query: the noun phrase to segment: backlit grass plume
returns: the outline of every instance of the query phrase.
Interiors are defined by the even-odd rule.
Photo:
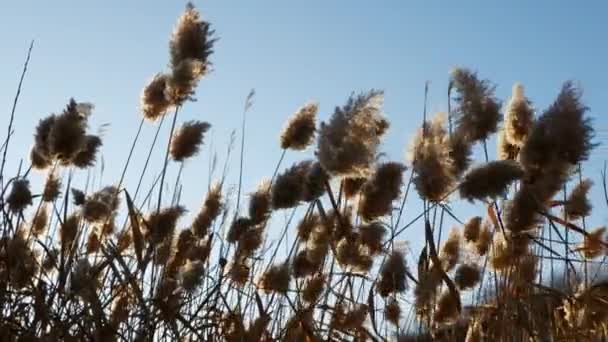
[[[523,85],[517,83],[513,86],[512,95],[505,110],[504,126],[505,136],[505,140],[510,144],[519,147],[523,146],[528,136],[534,122],[534,111],[529,100],[525,97]]]
[[[332,175],[355,177],[366,176],[370,174],[372,169],[381,139],[388,127],[388,123],[382,115],[382,108],[384,97],[383,91],[371,90],[356,96],[352,95],[343,107],[337,107],[328,123],[322,123],[319,132],[317,151],[319,160],[324,169]]]
[[[203,141],[204,135],[210,127],[210,124],[206,122],[196,121],[190,121],[184,123],[180,129],[175,134],[171,141],[172,143],[170,150],[172,158],[177,161],[183,161],[197,154]]]
[[[450,83],[453,87],[457,94],[455,99],[457,106],[455,111],[456,125],[456,131],[465,136],[470,141],[482,141],[487,139],[491,134],[495,133],[502,118],[500,111],[500,102],[495,98],[494,94],[495,86],[487,80],[480,80],[475,72],[461,68],[452,70]]]
[[[480,200],[487,198],[496,198],[506,193],[508,186],[517,180],[523,177],[524,173],[520,166],[516,163],[509,161],[494,161],[473,169],[468,172],[464,177],[459,187],[460,196],[471,201],[475,199]]]
[[[316,129],[316,115],[318,111],[318,103],[308,103],[296,111],[296,113],[290,118],[280,136],[281,148],[286,149],[303,150],[309,146],[313,142]]]

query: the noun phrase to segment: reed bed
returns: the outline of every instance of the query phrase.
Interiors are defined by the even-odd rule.
[[[606,341],[608,337],[608,279],[602,278],[607,246],[605,227],[587,229],[584,219],[606,203],[591,203],[588,193],[594,182],[582,176],[581,163],[591,158],[594,132],[580,89],[571,82],[564,83],[552,105],[538,112],[520,84],[514,85],[512,97],[504,103],[495,97],[493,83],[462,67],[450,72],[448,113],[424,114],[404,160],[390,161],[380,152],[381,141],[391,125],[383,113],[383,92],[375,89],[350,96],[344,105],[337,107],[326,122],[317,123],[318,103],[307,102],[290,117],[278,139],[283,156],[314,148],[314,157],[286,166],[281,161],[245,197],[243,157],[246,122],[243,114],[238,182],[226,179],[224,172],[201,197],[201,206],[187,208],[165,190],[170,180],[177,194],[182,182],[167,178],[168,167],[180,167],[204,150],[205,136],[213,123],[179,120],[179,110],[195,97],[197,85],[211,71],[215,34],[196,8],[189,4],[178,20],[171,37],[168,69],[153,75],[141,92],[142,125],[167,119],[171,133],[161,155],[149,154],[164,165],[143,206],[137,199],[123,179],[132,157],[130,153],[119,180],[96,189],[71,182],[74,174],[94,169],[103,138],[89,131],[88,120],[94,113],[94,105],[70,99],[65,108],[38,121],[27,168],[12,177],[5,174],[6,151],[10,148],[14,109],[2,150],[0,211],[0,340],[5,341],[390,341]],[[462,224],[447,230],[447,217],[457,217],[452,208],[459,201],[473,202],[479,215],[462,220]],[[408,223],[401,219],[414,195],[423,201],[423,211]],[[402,242],[406,230],[423,241],[421,250],[411,250]],[[31,189],[32,170],[47,177],[41,189]],[[497,160],[489,160],[488,143],[497,136]],[[473,148],[482,147],[485,156],[474,164]],[[286,213],[290,220],[280,225],[271,218]],[[270,229],[278,231],[279,241],[268,239]],[[245,112],[250,108],[253,92],[246,101]],[[237,182],[236,195],[227,188]],[[141,126],[131,145],[138,143]],[[194,215],[185,221],[187,209]]]

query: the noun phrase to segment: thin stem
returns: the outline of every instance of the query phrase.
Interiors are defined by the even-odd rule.
[[[161,179],[159,189],[159,193],[157,207],[157,212],[160,211],[161,206],[162,202],[163,186],[169,159],[170,149],[176,124],[178,113],[181,106],[177,106],[174,112],[172,124],[168,141],[165,155],[164,164],[161,175]]]
[[[8,147],[12,133],[14,118],[18,101],[20,96],[23,82],[29,63],[31,55],[32,50],[34,45],[34,40],[32,40],[29,47],[27,55],[20,78],[16,94],[14,98],[11,114],[7,131],[7,136],[3,145],[3,149],[4,147],[2,162],[0,168],[0,188],[4,187],[3,186],[3,177]],[[4,200],[0,199],[0,205],[3,205],[3,201]]]

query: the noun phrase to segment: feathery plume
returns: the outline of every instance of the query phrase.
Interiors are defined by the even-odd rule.
[[[504,127],[498,131],[497,138],[497,160],[516,160],[520,150],[520,147],[510,144],[507,140],[505,131]]]
[[[464,177],[459,187],[461,197],[471,201],[475,199],[482,200],[488,197],[492,198],[496,198],[506,193],[508,186],[513,182],[523,177],[524,173],[519,164],[512,161],[504,160],[499,161],[492,161],[469,171]]]
[[[463,231],[463,236],[466,242],[473,242],[477,241],[480,234],[481,225],[482,221],[482,217],[477,216],[470,219],[465,223]]]
[[[276,292],[284,294],[288,291],[289,287],[290,277],[290,270],[289,263],[285,262],[278,265],[274,265],[269,268],[263,275],[260,281],[260,287],[266,292]]]
[[[50,129],[48,136],[48,140],[50,155],[57,159],[63,165],[69,165],[74,157],[85,147],[86,139],[87,115],[84,115],[78,111],[78,104],[74,99],[70,99],[70,101],[61,115],[56,116]]]
[[[584,257],[588,259],[592,259],[601,255],[605,253],[607,243],[604,236],[606,231],[606,227],[598,227],[593,230],[587,234],[584,238],[583,243],[577,250],[581,251]]]
[[[358,178],[352,178],[346,177],[348,178],[343,178],[342,183],[342,190],[344,194],[344,196],[348,199],[352,198],[358,194],[363,185],[366,181],[367,179],[362,177]]]
[[[489,228],[487,224],[483,224],[481,229],[479,233],[479,235],[475,243],[475,249],[478,255],[483,256],[486,254],[489,249],[490,245],[492,241],[492,233]]]
[[[425,122],[414,137],[411,145],[409,158],[412,164],[414,175],[412,181],[416,189],[422,198],[433,201],[439,201],[443,199],[453,187],[457,179],[448,144],[449,138],[447,132],[444,127],[445,115],[442,113],[438,113],[431,122]]]
[[[48,155],[44,154],[44,152],[41,152],[37,146],[33,146],[30,151],[30,160],[33,168],[37,170],[43,170],[49,167],[51,163],[49,159]]]
[[[305,242],[309,240],[309,238],[313,231],[320,223],[320,217],[316,214],[310,214],[303,217],[298,224],[296,228],[297,233],[299,238],[301,242]]]
[[[310,202],[315,200],[319,198],[324,194],[326,190],[325,183],[329,180],[329,176],[321,166],[320,163],[315,161],[309,166],[306,174],[304,187],[303,189],[302,200],[306,202]]]
[[[307,302],[312,304],[316,302],[320,297],[324,289],[325,285],[326,278],[324,274],[317,274],[307,280],[306,284],[302,291],[302,299]]]
[[[263,180],[258,186],[257,190],[251,194],[249,205],[249,216],[254,224],[259,224],[267,220],[270,215],[271,211],[271,185],[269,180]]]
[[[593,183],[590,179],[586,179],[576,185],[569,195],[564,206],[564,211],[569,219],[576,219],[587,216],[591,213],[592,205],[589,200],[587,196],[590,189]]]
[[[192,59],[199,61],[207,68],[209,64],[208,58],[213,53],[212,49],[216,39],[212,37],[214,32],[210,28],[210,24],[202,19],[199,12],[195,8],[192,3],[188,3],[185,11],[180,17],[172,34],[170,42],[171,66],[176,67],[184,61]]]
[[[498,125],[502,118],[499,112],[501,105],[494,95],[495,86],[491,84],[489,80],[482,80],[478,79],[477,74],[466,69],[458,68],[452,71],[450,83],[458,93],[455,99],[457,106],[454,111],[457,126],[456,131],[465,136],[467,140],[472,142],[484,140],[497,131]]]
[[[197,154],[203,141],[203,136],[208,130],[211,127],[209,123],[200,121],[189,121],[184,123],[180,129],[175,133],[171,144],[170,151],[172,158],[176,161],[182,162],[187,159]]]
[[[81,220],[80,216],[76,214],[72,214],[62,223],[59,230],[60,240],[62,248],[65,252],[69,251],[77,235]]]
[[[48,210],[46,205],[42,205],[33,217],[31,227],[33,236],[39,236],[43,234],[46,230],[49,218],[48,215]]]
[[[72,164],[77,167],[82,169],[90,167],[94,165],[96,161],[97,152],[102,145],[102,141],[101,138],[95,135],[86,135],[84,143],[82,148],[72,159]]]
[[[400,163],[392,162],[388,162],[379,165],[372,176],[362,187],[362,196],[359,205],[359,213],[365,221],[371,221],[379,217],[389,214],[392,209],[392,202],[398,198],[401,191],[402,181],[402,175],[406,167]]]
[[[461,236],[459,230],[455,229],[452,229],[447,240],[443,244],[440,251],[439,256],[439,260],[441,261],[443,269],[447,272],[451,270],[455,267],[459,260],[460,256],[460,252]]]
[[[390,294],[405,291],[407,287],[406,278],[407,266],[402,252],[398,251],[393,251],[385,262],[380,271],[380,277],[377,283],[377,288],[378,292],[382,297],[386,297]]]
[[[32,194],[31,194],[29,181],[26,179],[17,179],[12,182],[12,186],[11,191],[7,197],[6,202],[10,210],[14,212],[20,212],[28,206],[32,204]]]
[[[86,200],[86,196],[83,191],[80,190],[75,188],[71,188],[71,191],[74,205],[79,206],[83,205],[84,204]]]
[[[360,235],[359,236],[362,245],[366,246],[369,250],[370,254],[374,255],[380,253],[382,250],[384,240],[387,230],[380,222],[375,221],[365,224],[361,225],[358,230]]]
[[[185,265],[182,268],[180,274],[181,281],[181,285],[184,290],[188,292],[193,292],[201,283],[203,279],[203,275],[205,270],[203,262],[199,261],[187,261]]]
[[[239,241],[243,234],[249,230],[253,227],[253,223],[250,218],[244,217],[237,217],[232,223],[228,232],[226,236],[226,241],[230,243],[235,243]]]
[[[581,102],[581,91],[570,82],[566,82],[563,86],[560,93],[555,101],[538,119],[534,125],[520,153],[520,160],[527,172],[543,173],[543,169],[551,163],[566,163],[575,165],[588,159],[591,149],[596,145],[590,141],[594,135],[594,131],[591,125],[591,119],[584,116],[588,108]]]
[[[455,273],[454,280],[459,289],[464,290],[468,289],[472,289],[480,280],[480,270],[478,266],[474,264],[469,263],[465,263],[458,266]]]
[[[351,177],[364,177],[368,175],[375,160],[380,139],[387,127],[387,121],[382,117],[383,91],[372,90],[357,96],[351,96],[345,106],[336,108],[328,124],[321,122],[318,141],[318,155],[319,161],[325,170],[332,175]]]
[[[272,188],[272,204],[273,208],[278,209],[290,208],[299,204],[299,202],[303,200],[307,176],[309,170],[312,165],[312,161],[307,160],[294,164],[294,165],[277,176]]]
[[[387,303],[385,307],[385,316],[388,322],[389,322],[395,326],[398,326],[401,315],[401,309],[398,302],[393,298],[390,298]]]
[[[48,163],[50,155],[49,145],[49,136],[56,119],[56,115],[52,114],[45,118],[40,120],[36,128],[36,132],[34,136],[35,145],[32,150],[36,152],[38,158],[46,159]]]
[[[456,132],[449,136],[447,144],[448,154],[451,158],[452,170],[453,173],[456,178],[460,178],[464,172],[468,169],[471,163],[472,148],[472,144],[469,142],[464,134],[460,132]]]
[[[459,313],[457,298],[449,291],[444,291],[440,296],[437,302],[435,310],[433,313],[433,321],[438,324],[448,324],[454,322],[458,319]]]
[[[306,103],[303,107],[299,108],[293,116],[288,121],[280,136],[281,148],[285,149],[300,150],[306,149],[313,141],[316,128],[316,115],[318,111],[318,103]]]
[[[46,179],[44,189],[42,195],[42,200],[46,202],[51,202],[58,198],[60,194],[61,180],[56,177],[55,173],[49,172]]]
[[[192,230],[195,235],[200,238],[204,237],[208,232],[213,222],[221,213],[222,203],[221,184],[217,183],[212,185],[207,194],[203,206],[197,214],[192,223]]]
[[[117,188],[114,186],[107,186],[87,197],[83,205],[82,215],[85,220],[89,222],[102,222],[115,213],[119,205],[119,199],[117,195]]]
[[[512,90],[512,95],[505,109],[504,132],[506,140],[509,144],[519,147],[523,146],[534,123],[534,111],[529,100],[525,97],[523,84],[515,83]]]
[[[194,100],[194,90],[197,86],[199,81],[204,75],[206,71],[205,65],[200,61],[192,59],[187,59],[172,68],[171,74],[167,81],[165,91],[165,95],[174,106],[181,106],[186,100]]]
[[[165,93],[166,93],[167,83],[170,77],[165,74],[156,74],[143,89],[140,99],[140,106],[145,118],[150,121],[155,121],[160,118],[169,110],[172,105]]]
[[[146,221],[146,227],[145,234],[148,240],[154,245],[160,244],[168,239],[173,237],[178,219],[185,213],[185,209],[180,206],[173,206],[171,207],[164,208],[159,211],[155,211],[149,215]]]

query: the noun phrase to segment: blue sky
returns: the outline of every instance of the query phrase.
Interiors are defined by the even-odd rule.
[[[186,104],[179,120],[198,119],[210,122],[213,128],[201,155],[187,163],[183,177],[186,186],[182,199],[191,210],[196,210],[206,190],[210,141],[223,163],[230,131],[238,128],[244,99],[251,88],[256,88],[255,102],[249,116],[246,142],[244,191],[252,190],[261,178],[270,176],[281,153],[278,143],[279,132],[288,116],[307,100],[320,102],[320,119],[326,119],[337,105],[342,105],[351,92],[379,88],[386,91],[385,112],[393,125],[382,147],[392,159],[401,160],[415,128],[420,123],[425,81],[430,81],[429,108],[430,112],[446,110],[446,89],[449,70],[456,66],[470,67],[497,84],[497,96],[506,100],[515,81],[522,82],[536,107],[541,110],[553,100],[565,80],[573,79],[580,82],[598,129],[608,128],[604,113],[608,111],[605,63],[608,59],[608,47],[606,43],[608,4],[601,1],[589,1],[581,5],[571,1],[461,1],[457,2],[355,1],[195,1],[220,38],[213,56],[214,72],[201,82],[197,92],[198,102]],[[5,1],[0,3],[0,37],[3,46],[0,86],[0,127],[5,127],[29,40],[35,39],[35,46],[15,119],[16,135],[10,146],[9,173],[17,169],[19,158],[27,155],[37,120],[51,113],[60,111],[70,97],[94,103],[96,107],[90,124],[93,129],[110,122],[104,136],[104,185],[117,180],[141,116],[138,105],[141,88],[153,74],[165,70],[168,63],[168,39],[176,19],[184,9],[185,1],[63,1]],[[127,175],[127,184],[133,188],[155,129],[154,124],[146,124],[133,164]],[[599,147],[584,170],[592,177],[598,176],[607,152]],[[313,154],[311,149],[304,153],[289,153],[283,166]],[[598,205],[593,221],[599,224],[608,223],[604,208]],[[232,157],[230,182],[237,182],[238,159]],[[152,172],[158,173],[161,151],[159,146]],[[600,188],[595,186],[594,197],[601,198]],[[419,211],[412,209],[405,213],[414,217]],[[604,140],[605,131],[598,133],[598,140]],[[172,166],[170,177],[174,176],[178,167]]]

